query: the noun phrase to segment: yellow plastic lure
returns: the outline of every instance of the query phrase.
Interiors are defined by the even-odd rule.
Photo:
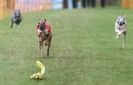
[[[41,67],[41,72],[34,73],[34,74],[29,77],[32,79],[43,79],[45,72],[45,68],[44,64],[43,64],[39,61],[37,59],[36,64],[40,69]]]

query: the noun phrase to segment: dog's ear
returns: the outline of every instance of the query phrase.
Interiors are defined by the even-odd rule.
[[[126,18],[126,15],[123,15],[124,18]]]
[[[39,22],[41,19],[42,18],[38,18]]]
[[[45,23],[46,21],[46,19],[44,18]]]

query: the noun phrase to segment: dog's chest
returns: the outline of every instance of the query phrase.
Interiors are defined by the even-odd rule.
[[[121,30],[119,31],[126,29],[126,24],[122,25],[124,26],[118,26],[120,25],[116,23],[115,25],[116,29]]]

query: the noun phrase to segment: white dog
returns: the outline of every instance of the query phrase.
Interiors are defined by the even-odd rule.
[[[118,17],[115,23],[115,31],[117,34],[116,38],[118,39],[122,34],[123,36],[123,47],[125,48],[126,32],[127,32],[126,26],[127,22],[126,21],[126,16],[118,16]]]

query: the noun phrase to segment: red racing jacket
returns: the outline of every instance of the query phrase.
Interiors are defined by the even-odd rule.
[[[53,32],[50,30],[52,30],[50,24],[46,23],[44,24],[46,25],[44,25],[46,29],[46,31],[47,29],[49,33]],[[39,23],[36,27],[37,31],[39,28]]]

